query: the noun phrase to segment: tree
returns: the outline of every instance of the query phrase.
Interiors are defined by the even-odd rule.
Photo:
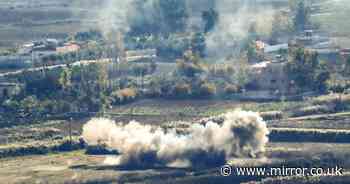
[[[216,85],[212,83],[204,82],[206,83],[201,84],[199,90],[199,95],[203,97],[206,97],[215,95],[217,90]]]
[[[213,30],[217,23],[219,19],[219,15],[217,11],[215,9],[211,8],[211,9],[207,11],[203,11],[202,14],[202,19],[205,25],[204,26],[204,32],[207,33]]]
[[[293,31],[293,24],[292,20],[289,15],[282,13],[276,13],[273,18],[271,34],[270,33],[270,38],[269,40],[270,44],[277,44],[278,42],[278,38],[279,38],[284,35],[288,35],[287,36]]]
[[[95,89],[99,90],[94,92],[98,92],[103,91],[106,89],[108,82],[108,76],[107,65],[105,64],[99,63],[95,63],[87,66],[87,71],[89,72],[85,72],[81,73],[83,74],[82,82],[86,85],[92,90],[94,91]]]
[[[350,75],[350,58],[349,56],[346,60],[345,67],[345,73],[346,75]]]
[[[71,81],[72,75],[71,77],[72,73],[70,69],[71,68],[65,68],[61,71],[60,75],[59,82],[63,90],[65,91],[70,88],[71,84],[72,85]]]
[[[179,84],[175,85],[175,86],[173,90],[173,93],[174,97],[180,98],[189,97],[192,93],[191,85],[187,84]]]
[[[294,18],[294,29],[299,32],[302,31],[304,31],[306,27],[310,22],[310,11],[309,7],[307,7],[304,1],[299,1],[296,8]]]
[[[330,78],[330,73],[328,70],[327,71],[326,64],[320,62],[317,68],[316,69],[314,76],[314,89],[315,89],[322,93],[326,92],[328,90],[327,87],[327,82]]]
[[[248,62],[257,62],[259,60],[258,53],[256,46],[256,41],[251,41],[248,43],[247,52],[247,56]]]
[[[141,78],[141,88],[145,87],[144,86],[144,76],[147,75],[148,71],[149,73],[148,68],[148,66],[146,65],[138,65],[133,67],[133,72],[136,76],[140,76]]]
[[[199,55],[200,57],[204,57],[205,55],[206,43],[205,36],[203,34],[199,33],[195,33],[192,37],[191,41],[191,45],[193,53]]]
[[[133,6],[131,6],[135,9],[130,12],[134,16],[130,16],[131,28],[130,33],[134,35],[147,34],[163,34],[167,35],[170,33],[182,31],[186,28],[187,21],[188,15],[187,11],[186,0],[137,0],[133,2]]]
[[[177,61],[177,68],[178,72],[186,77],[190,78],[194,78],[197,74],[203,73],[205,71],[204,66],[201,62],[199,56],[194,54],[191,50],[187,51],[186,51],[184,55],[184,58]]]
[[[20,102],[20,109],[22,109],[23,117],[37,117],[41,111],[40,110],[39,106],[40,106],[39,102],[36,96],[29,96],[25,98]]]
[[[329,71],[327,70],[325,65],[322,64],[319,60],[317,52],[313,52],[306,50],[303,48],[298,48],[291,53],[291,59],[288,63],[286,69],[287,67],[287,72],[289,77],[296,83],[296,85],[302,89],[309,89],[316,90],[320,92],[325,92],[327,88],[326,87],[326,82],[330,77]]]
[[[158,0],[160,11],[161,16],[164,23],[163,28],[166,32],[172,32],[183,31],[185,28],[187,23],[188,13],[187,14],[186,0]]]

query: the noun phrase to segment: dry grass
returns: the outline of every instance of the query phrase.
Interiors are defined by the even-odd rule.
[[[313,104],[326,104],[335,103],[340,100],[343,102],[341,103],[350,103],[350,94],[332,94],[328,95],[325,95],[313,98],[312,100]]]

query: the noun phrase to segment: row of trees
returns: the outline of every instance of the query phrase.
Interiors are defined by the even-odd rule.
[[[312,90],[317,91],[323,93],[328,90],[327,82],[330,78],[330,74],[329,70],[326,65],[326,64],[321,61],[320,60],[317,52],[313,52],[302,48],[295,48],[291,49],[290,60],[287,65],[287,72],[288,76],[300,89],[307,90]]]
[[[186,27],[188,13],[185,0],[137,0],[133,2],[133,6],[135,10],[131,11],[131,20],[129,20],[131,23],[131,35],[150,34],[167,34],[175,32],[182,32]]]
[[[247,63],[247,58],[243,58],[235,65],[215,67],[207,65],[201,57],[193,51],[188,50],[182,58],[177,60],[177,68],[175,73],[164,76],[150,75],[156,70],[154,64],[138,64],[133,67],[128,66],[129,70],[126,76],[121,76],[111,79],[108,65],[101,63],[91,64],[84,66],[68,66],[63,68],[38,72],[28,72],[15,78],[20,82],[26,84],[20,94],[2,102],[2,106],[9,115],[16,115],[22,117],[42,117],[48,114],[57,114],[69,112],[96,112],[105,110],[111,106],[129,102],[139,97],[192,98],[208,98],[219,95],[224,95],[238,93],[249,85],[250,79],[249,69],[244,67]],[[317,53],[311,52],[301,48],[296,48],[290,52],[290,60],[287,65],[287,74],[290,78],[300,89],[324,92],[327,90],[327,84],[330,74],[325,66],[319,59]]]

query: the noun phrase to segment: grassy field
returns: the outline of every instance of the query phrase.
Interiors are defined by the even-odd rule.
[[[184,169],[168,168],[152,168],[140,170],[133,170],[102,164],[106,156],[85,155],[83,151],[74,151],[65,153],[34,156],[0,159],[0,179],[9,183],[19,183],[23,182],[30,183],[42,183],[55,181],[55,183],[141,183],[202,183],[233,183],[246,182],[252,179],[251,177],[239,177],[235,176],[229,177],[223,177],[219,175],[219,168]],[[291,165],[297,165],[302,166],[305,164],[314,164],[315,167],[320,166],[333,166],[337,163],[341,163],[341,167],[349,168],[350,164],[347,158],[350,151],[350,146],[341,144],[289,143],[290,144],[280,143],[273,143],[268,145],[266,158],[259,160],[232,160],[232,162],[241,167],[254,165],[263,167],[280,166],[287,161]],[[325,159],[320,163],[319,159]]]
[[[10,48],[24,42],[37,39],[48,38],[59,38],[61,39],[80,31],[85,31],[91,29],[96,28],[96,23],[90,15],[95,15],[95,11],[98,10],[98,6],[90,6],[92,7],[82,6],[88,4],[81,1],[69,1],[51,0],[47,1],[39,0],[26,1],[12,0],[11,2],[5,3],[0,3],[0,48]]]
[[[8,144],[0,141],[0,149],[4,154],[5,158],[0,159],[0,180],[10,183],[49,183],[53,181],[57,183],[183,183],[193,184],[198,183],[239,183],[262,179],[255,177],[223,177],[219,175],[219,168],[191,168],[187,169],[165,168],[152,168],[132,170],[104,164],[105,156],[87,155],[84,150],[65,152],[60,152],[58,148],[65,141],[68,134],[70,121],[58,120],[0,129],[0,134],[8,139]],[[341,142],[347,142],[350,136],[349,113],[342,113],[333,115],[308,116],[274,121],[269,121],[268,125],[271,132],[270,136],[271,140],[267,147],[264,159],[254,160],[231,160],[237,166],[248,166],[277,167],[285,166],[302,167],[333,167],[337,165],[349,169],[350,165],[348,159],[350,151],[350,144]],[[277,110],[295,108],[312,104],[311,102],[242,102],[231,100],[184,100],[180,101],[162,100],[142,100],[137,102],[113,108],[108,116],[118,121],[127,122],[134,119],[140,122],[157,126],[164,125],[168,122],[182,120],[195,121],[205,116],[218,114],[239,108],[250,110],[261,111]],[[73,120],[71,123],[74,134],[79,137],[83,124],[89,119]],[[349,178],[348,174],[341,177],[329,177],[315,178],[319,181],[334,181],[339,184],[346,183]],[[262,183],[279,183],[281,179],[265,178]],[[285,177],[282,181],[300,181],[300,178]],[[16,153],[16,157],[7,157],[5,153]]]
[[[320,8],[319,12],[312,16],[312,19],[315,23],[320,25],[321,29],[334,35],[335,36],[334,41],[341,46],[347,48],[345,47],[350,47],[350,38],[349,40],[348,36],[350,33],[350,26],[348,18],[350,14],[349,15],[350,6],[347,0],[324,0],[319,2],[319,8]]]

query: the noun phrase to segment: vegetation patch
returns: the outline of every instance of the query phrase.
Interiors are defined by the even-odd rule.
[[[345,130],[323,129],[309,129],[289,128],[270,128],[269,140],[273,142],[321,142],[342,143],[350,143],[350,130]]]
[[[13,157],[20,156],[35,155],[39,155],[58,152],[64,152],[82,149],[85,148],[85,143],[81,139],[75,138],[71,141],[67,138],[63,140],[49,141],[41,141],[33,142],[29,144],[21,145],[9,145],[1,147],[0,148],[0,158]]]

